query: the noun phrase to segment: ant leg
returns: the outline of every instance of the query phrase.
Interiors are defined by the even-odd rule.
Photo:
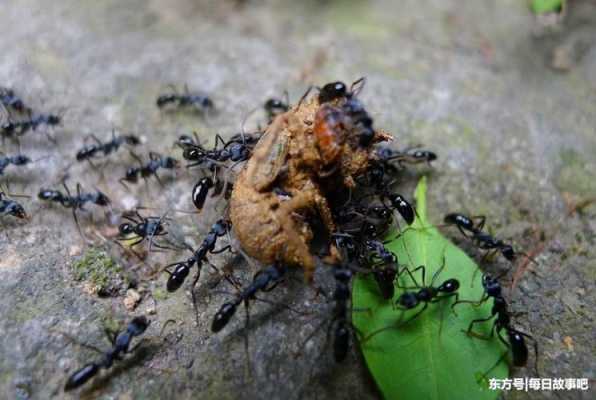
[[[493,324],[493,327],[491,328],[491,332],[490,336],[481,335],[474,332],[472,330],[474,324],[479,323],[485,322],[490,320],[495,316],[493,315],[483,319],[478,319],[471,321],[466,332],[467,335],[476,337],[477,338],[485,340],[488,340],[494,336],[494,331],[496,324]]]
[[[95,346],[82,342],[73,336],[65,332],[51,328],[49,330],[52,332],[58,333],[59,334],[65,338],[70,342],[98,353],[99,354],[104,354],[104,351]]]
[[[251,375],[251,371],[250,364],[251,366],[249,347],[249,338],[248,334],[249,332],[250,318],[249,305],[248,301],[244,301],[245,309],[245,319],[244,340],[244,344],[246,359],[246,369],[245,374],[250,380]]]
[[[412,271],[411,272],[407,266],[403,268],[401,272],[397,273],[399,278],[404,271],[404,270],[407,272],[410,278],[414,283],[416,288],[420,288],[421,287],[418,283],[413,274],[414,273],[419,270],[422,269],[423,273],[422,271],[423,284],[424,286],[425,274],[425,269],[424,265],[421,265],[416,268]],[[399,279],[397,279],[398,282],[397,287],[401,289],[410,289],[411,287],[400,286],[399,283]]]
[[[350,91],[355,98],[361,91],[364,87],[366,83],[366,77],[361,77],[352,83],[350,87]]]
[[[459,304],[471,304],[475,307],[479,306],[488,300],[490,296],[488,296],[485,292],[479,301],[465,300],[458,300],[451,305],[451,307],[455,314],[455,306]]]
[[[415,314],[409,318],[405,321],[399,324],[398,327],[400,327],[407,324],[418,317],[421,313],[425,311],[428,306],[429,302],[425,302],[423,307]]]
[[[115,343],[118,332],[111,329],[107,327],[104,327],[104,333],[108,339],[108,340],[113,346]]]
[[[477,220],[480,222],[477,222],[476,228],[481,231],[484,228],[486,220],[486,216],[482,215],[478,216],[474,216],[470,218],[473,220]]]
[[[157,181],[162,188],[164,188],[164,186],[162,182],[157,173],[158,172],[154,172],[153,174],[155,177]]]
[[[211,251],[210,253],[213,254],[218,254],[232,249],[232,246],[230,245],[228,245],[220,249]]]
[[[306,91],[302,96],[299,101],[296,107],[296,109],[299,109],[302,103],[306,98],[311,91],[316,87],[312,85],[310,85]]]
[[[77,227],[77,229],[80,235],[85,241],[87,240],[82,231],[79,223],[75,208],[72,208],[72,214]]]
[[[215,137],[215,143],[214,150],[217,150],[218,142],[221,143],[222,147],[224,147],[226,146],[226,142],[225,141],[218,132]]]
[[[440,273],[441,273],[445,266],[446,259],[445,254],[446,246],[444,246],[443,251],[442,263],[439,269],[434,273],[431,281],[430,286],[433,286],[436,279]],[[424,269],[423,272],[423,284],[425,284],[424,279]]]
[[[149,340],[146,338],[141,338],[134,346],[127,351],[127,353],[132,353],[136,352],[137,349],[143,344]]]
[[[195,312],[195,316],[197,327],[199,324],[199,315],[198,311],[197,302],[195,291],[195,288],[197,284],[200,277],[201,271],[201,265],[197,265],[198,269],[190,289],[192,298],[193,306]]]

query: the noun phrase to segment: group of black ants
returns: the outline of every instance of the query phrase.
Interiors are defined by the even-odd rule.
[[[493,303],[490,315],[470,322],[467,334],[489,340],[495,334],[511,352],[513,365],[525,366],[529,357],[525,338],[533,341],[536,358],[538,354],[536,341],[529,335],[516,329],[512,324],[508,303],[503,294],[500,280],[507,271],[496,277],[484,274],[482,280],[484,295],[478,300],[459,300],[457,293],[460,283],[455,279],[448,279],[436,286],[435,279],[444,265],[434,275],[431,284],[425,283],[425,266],[410,271],[406,266],[400,270],[396,254],[387,249],[382,239],[395,221],[395,211],[410,225],[417,215],[414,207],[402,196],[388,191],[388,179],[409,164],[430,163],[437,158],[436,154],[417,146],[399,150],[385,146],[376,148],[376,158],[359,183],[380,197],[381,204],[352,200],[333,213],[339,230],[331,235],[342,256],[341,265],[334,266],[333,275],[336,283],[332,298],[335,303],[332,324],[334,358],[338,363],[347,356],[352,329],[349,319],[350,281],[355,272],[372,274],[384,299],[393,300],[396,280],[405,271],[417,287],[408,289],[396,299],[395,307],[402,310],[413,310],[422,304],[421,310],[402,323],[407,323],[422,313],[428,305],[456,296],[451,308],[463,303],[470,303],[478,306],[492,299]],[[234,183],[221,180],[219,172],[231,163],[237,164],[248,160],[263,131],[260,127],[253,133],[240,132],[225,140],[217,134],[213,149],[203,146],[195,135],[181,135],[176,142],[189,168],[197,167],[206,172],[192,189],[192,202],[200,212],[209,194],[228,196]],[[10,165],[21,166],[34,162],[20,151],[20,138],[29,132],[41,130],[53,141],[47,130],[63,123],[60,115],[36,113],[11,89],[0,87],[0,104],[7,116],[0,126],[2,140],[13,140],[19,144],[19,153],[14,155],[0,154],[0,177]],[[103,369],[108,369],[125,354],[133,351],[139,346],[130,347],[132,339],[144,333],[151,322],[144,316],[132,318],[125,331],[108,333],[112,346],[100,359],[87,364],[69,377],[64,390],[77,389]],[[228,234],[231,226],[229,220],[221,219],[214,223],[197,249],[187,248],[193,253],[187,260],[168,265],[164,270],[168,273],[167,290],[171,292],[179,290],[195,265],[197,270],[193,285],[197,284],[202,266],[209,263],[207,256],[233,250],[230,245],[215,249],[218,239]],[[248,286],[239,290],[234,300],[223,304],[213,319],[211,330],[218,333],[226,326],[240,305],[256,299],[257,292],[271,290],[285,278],[286,266],[275,264],[259,271]],[[459,213],[450,213],[444,217],[444,223],[455,227],[481,250],[492,256],[498,253],[512,263],[525,254],[514,250],[512,246],[484,231],[485,217],[469,217]],[[134,240],[130,248],[148,239],[150,247],[170,248],[156,242],[153,237],[167,235],[162,217],[143,217],[135,210],[134,215],[122,214],[126,222],[119,225],[119,240]],[[52,202],[71,210],[78,229],[77,211],[84,211],[87,203],[102,207],[110,206],[111,200],[100,191],[84,192],[78,183],[74,196],[63,181],[64,191],[42,188],[37,195],[40,200]],[[354,90],[341,82],[331,82],[318,89],[318,101],[324,103],[343,97],[349,100],[346,104],[359,110],[355,115],[363,137],[371,137],[372,119],[357,98]],[[180,163],[174,158],[151,152],[146,163],[130,151],[139,165],[127,169],[120,181],[123,186],[153,177],[162,185],[157,172],[161,169],[176,169]],[[87,161],[93,165],[93,160],[115,153],[123,146],[131,147],[141,145],[141,139],[133,135],[116,136],[113,131],[111,140],[103,142],[93,135],[93,143],[84,146],[74,155],[77,161]],[[160,109],[192,110],[207,113],[215,109],[214,102],[206,95],[190,93],[187,88],[183,93],[174,92],[158,96],[156,104]],[[0,214],[28,220],[25,208],[13,198],[18,196],[0,190]],[[261,106],[269,123],[278,115],[291,109],[286,94],[286,99],[270,98]],[[490,336],[482,336],[473,331],[474,325],[494,319]],[[422,269],[422,285],[417,282],[412,273]],[[505,352],[495,366],[509,353]]]

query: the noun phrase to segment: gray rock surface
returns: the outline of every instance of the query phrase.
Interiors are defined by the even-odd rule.
[[[0,398],[63,398],[62,386],[68,374],[94,356],[93,352],[71,343],[60,331],[106,349],[102,326],[146,312],[153,321],[144,350],[72,397],[134,399],[379,398],[356,349],[341,366],[332,362],[324,328],[303,348],[301,344],[331,309],[325,299],[303,284],[298,270],[284,288],[268,296],[280,305],[254,303],[248,332],[250,361],[246,359],[243,312],[219,335],[210,334],[209,325],[214,313],[234,289],[225,283],[209,290],[214,275],[205,270],[197,287],[198,325],[195,321],[189,288],[167,295],[159,268],[187,254],[152,254],[144,264],[122,256],[122,248],[100,238],[113,236],[115,228],[106,226],[102,210],[79,216],[90,245],[83,242],[68,210],[43,205],[35,197],[40,186],[55,186],[68,171],[70,186],[80,181],[87,190],[97,186],[114,200],[114,208],[121,209],[136,203],[159,209],[146,212],[159,215],[169,208],[190,209],[189,193],[197,173],[182,171],[163,190],[153,179],[149,188],[139,184],[130,193],[117,183],[127,165],[135,164],[123,150],[99,170],[74,162],[74,153],[89,133],[108,139],[112,128],[145,137],[144,149],[180,155],[171,145],[178,135],[196,130],[204,140],[237,133],[244,115],[267,98],[287,91],[295,102],[309,84],[368,77],[362,97],[379,126],[395,134],[399,146],[421,142],[441,156],[431,174],[429,202],[436,222],[446,211],[457,210],[486,215],[492,229],[535,256],[540,265],[528,267],[511,294],[515,309],[529,312],[519,323],[540,342],[540,369],[543,377],[595,377],[595,351],[596,207],[589,206],[569,217],[568,206],[596,197],[596,5],[588,1],[574,1],[562,30],[534,37],[535,22],[523,1],[490,2],[445,0],[371,1],[248,1],[150,0],[83,2],[70,0],[3,2],[0,17],[0,84],[14,88],[35,109],[64,112],[65,125],[53,132],[59,143],[55,147],[39,132],[30,133],[21,140],[21,150],[39,161],[23,169],[7,168],[2,182],[10,182],[10,192],[32,195],[22,201],[33,217],[27,225],[2,216],[0,239]],[[201,90],[212,96],[220,112],[213,117],[160,113],[153,102],[158,94],[168,90],[168,84]],[[171,213],[170,231],[196,244],[225,207],[223,201],[211,199],[201,216]],[[119,289],[110,297],[97,297],[105,262],[84,258],[99,248],[117,259]],[[127,311],[124,303],[127,282],[144,296],[135,311]],[[553,393],[511,393],[508,398],[556,398]],[[409,173],[400,192],[409,194],[421,170]],[[235,266],[241,280],[246,283],[254,271],[242,264]],[[558,398],[592,398],[593,393],[562,393]],[[312,314],[296,314],[282,307],[282,303]],[[160,338],[160,329],[169,318],[175,320]],[[213,257],[213,263],[222,266],[230,257]],[[532,369],[518,369],[515,376],[533,375]],[[15,152],[17,146],[7,142],[2,151]]]

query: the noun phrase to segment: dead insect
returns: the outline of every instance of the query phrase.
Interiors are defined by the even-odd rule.
[[[311,228],[305,218],[295,218],[317,211],[326,229],[330,232],[335,232],[335,225],[326,194],[332,185],[320,185],[324,179],[342,183],[347,189],[355,186],[355,176],[366,172],[373,147],[358,146],[359,138],[350,137],[351,131],[345,131],[340,120],[345,110],[328,108],[324,104],[320,109],[318,99],[312,99],[277,117],[254,148],[253,154],[239,175],[233,188],[230,206],[230,215],[233,227],[243,249],[248,255],[267,265],[278,263],[302,266],[307,280],[311,279],[315,264],[308,245],[313,236]],[[375,135],[373,142],[387,140],[388,134]],[[275,192],[276,187],[288,195],[282,196]]]

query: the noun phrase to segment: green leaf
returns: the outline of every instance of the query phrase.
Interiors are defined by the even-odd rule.
[[[494,366],[507,349],[495,336],[489,340],[468,336],[465,332],[472,320],[490,316],[492,299],[477,307],[471,304],[460,304],[455,309],[457,315],[451,311],[452,297],[428,306],[419,316],[405,324],[400,324],[421,310],[422,304],[413,310],[403,311],[394,307],[395,301],[405,290],[396,287],[394,299],[389,301],[382,298],[375,280],[370,275],[358,274],[354,281],[352,302],[353,306],[352,321],[361,338],[360,343],[367,364],[378,386],[386,399],[496,399],[500,392],[489,390],[485,373]],[[426,283],[430,285],[433,275],[440,267],[444,257],[445,265],[433,284],[437,286],[448,279],[454,278],[460,281],[459,300],[479,300],[484,294],[481,282],[481,273],[474,274],[477,266],[465,253],[446,239],[427,221],[426,196],[426,178],[422,177],[416,190],[417,210],[418,216],[413,224],[386,246],[398,256],[400,265],[406,266],[411,270],[421,265],[426,266]],[[508,366],[503,360],[487,376],[502,379],[508,376]],[[474,324],[474,332],[484,335],[490,335],[493,319],[485,323]],[[405,272],[399,279],[400,286],[415,286]],[[422,285],[421,270],[414,274],[415,279]],[[390,237],[396,237],[395,231]]]
[[[550,13],[555,12],[559,12],[563,5],[563,0],[532,0],[531,4],[531,8],[534,13],[537,14]]]

